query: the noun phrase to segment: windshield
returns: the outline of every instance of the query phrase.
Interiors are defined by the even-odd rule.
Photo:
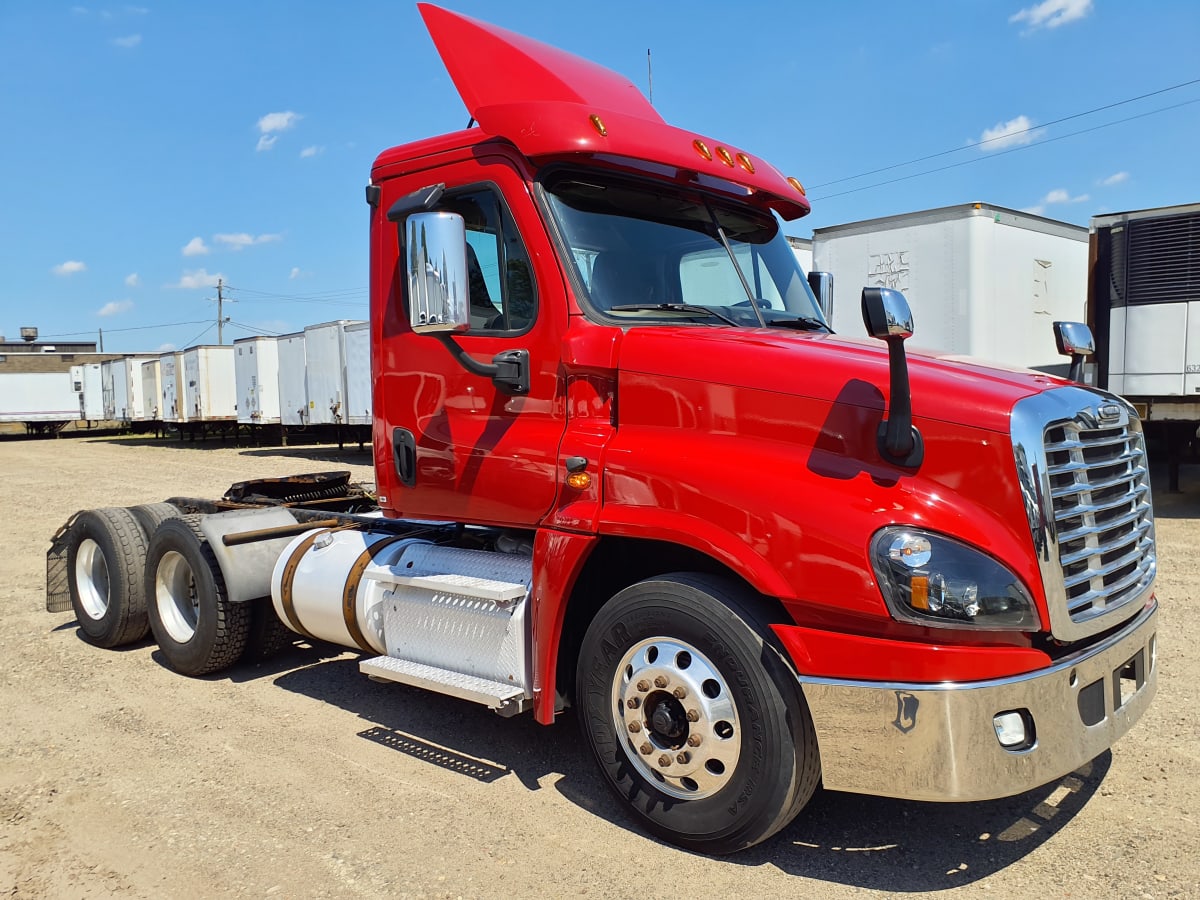
[[[824,318],[776,217],[751,207],[718,202],[688,189],[571,173],[561,175],[545,184],[546,194],[592,308],[609,316],[634,320],[697,321],[706,324],[767,325],[802,322],[814,330],[825,330]]]

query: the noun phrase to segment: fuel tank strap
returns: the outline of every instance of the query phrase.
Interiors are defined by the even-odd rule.
[[[352,566],[345,581],[342,600],[343,618],[347,631],[358,647],[367,652],[372,653],[377,652],[367,640],[361,629],[358,619],[356,605],[358,590],[363,573],[380,552],[397,542],[408,539],[408,535],[395,535],[376,542],[362,552]]]
[[[295,609],[293,593],[293,583],[296,571],[302,558],[320,535],[327,533],[331,529],[321,529],[303,539],[296,547],[289,558],[282,573],[280,588],[280,602],[291,628],[298,633],[313,640],[317,639],[302,623]]]

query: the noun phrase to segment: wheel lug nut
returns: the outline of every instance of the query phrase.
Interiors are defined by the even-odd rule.
[[[650,683],[644,679],[640,679],[636,685],[636,689],[640,692],[647,692],[650,688]]]
[[[701,744],[702,740],[701,736],[698,734],[691,734],[687,740],[687,744],[692,747],[697,747]]]
[[[678,699],[683,700],[687,695],[687,690],[682,686],[677,686],[673,691],[673,696]]]
[[[659,766],[664,768],[669,766],[672,761],[670,755],[664,754],[659,757],[658,762]]]
[[[665,688],[669,682],[666,676],[660,675],[655,678],[654,683],[658,688]]]
[[[643,755],[648,755],[652,752],[653,748],[651,744],[649,742],[641,744],[640,751]]]
[[[636,709],[640,706],[640,701],[638,697],[634,697],[627,700],[627,707],[631,709]]]
[[[628,730],[633,733],[640,732],[641,728],[640,722],[635,721],[631,721],[628,726]]]
[[[697,722],[700,718],[698,710],[691,709],[686,712],[686,717],[689,722]]]
[[[690,758],[690,753],[686,752],[680,752],[676,757],[676,761],[681,764],[685,764],[689,762]]]

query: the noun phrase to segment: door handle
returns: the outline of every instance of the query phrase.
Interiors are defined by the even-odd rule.
[[[412,432],[403,428],[394,428],[392,438],[393,459],[396,473],[402,484],[407,487],[416,487],[416,441]]]

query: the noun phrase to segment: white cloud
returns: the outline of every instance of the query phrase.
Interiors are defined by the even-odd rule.
[[[1127,171],[1120,171],[1101,180],[1100,183],[1103,186],[1113,186],[1127,181],[1130,176]]]
[[[1021,209],[1021,212],[1040,216],[1045,214],[1045,207],[1037,204],[1036,206],[1026,207]]]
[[[52,272],[59,276],[66,277],[81,272],[86,271],[87,267],[83,261],[69,260],[53,267]]]
[[[97,311],[97,315],[103,317],[107,317],[130,311],[134,306],[133,300],[126,299],[119,301],[111,301],[107,303]]]
[[[210,275],[204,268],[196,270],[185,271],[178,282],[167,287],[191,289],[198,288],[215,287],[222,276],[218,273]]]
[[[302,270],[298,267],[293,267],[290,272],[289,276],[289,280],[294,280],[302,276]]]
[[[182,249],[182,255],[189,257],[208,254],[210,250],[201,237],[197,236],[190,240]]]
[[[1009,147],[1028,144],[1041,135],[1042,130],[1034,128],[1032,121],[1026,115],[1021,115],[1006,122],[1001,122],[990,128],[985,129],[980,137],[975,143],[984,151],[993,151]]]
[[[135,272],[127,276],[124,280],[125,285],[129,287],[138,287],[141,283],[139,275]]]
[[[245,233],[228,233],[213,235],[214,242],[222,244],[232,250],[240,250],[249,246],[280,241],[283,237],[278,234],[262,234],[255,236]]]
[[[170,342],[161,344],[157,349],[157,352],[163,353],[173,351],[177,349],[175,344]]]
[[[1009,18],[1010,23],[1024,22],[1029,26],[1026,33],[1042,28],[1052,29],[1084,18],[1092,12],[1093,6],[1092,0],[1044,0],[1035,5],[1022,9]]]
[[[1085,194],[1072,196],[1069,191],[1060,188],[1049,191],[1041,201],[1042,205],[1077,203],[1088,201],[1089,195]]]
[[[304,148],[300,153],[300,158],[302,159],[315,157],[323,153],[325,148],[322,146],[317,146],[315,145]]]
[[[261,135],[256,146],[257,151],[269,150],[275,143],[279,133],[292,129],[302,116],[291,111],[269,113],[260,118],[257,123],[257,127]]]
[[[139,34],[135,34],[113,39],[112,44],[120,48],[129,49],[136,47],[141,43],[143,37]]]

